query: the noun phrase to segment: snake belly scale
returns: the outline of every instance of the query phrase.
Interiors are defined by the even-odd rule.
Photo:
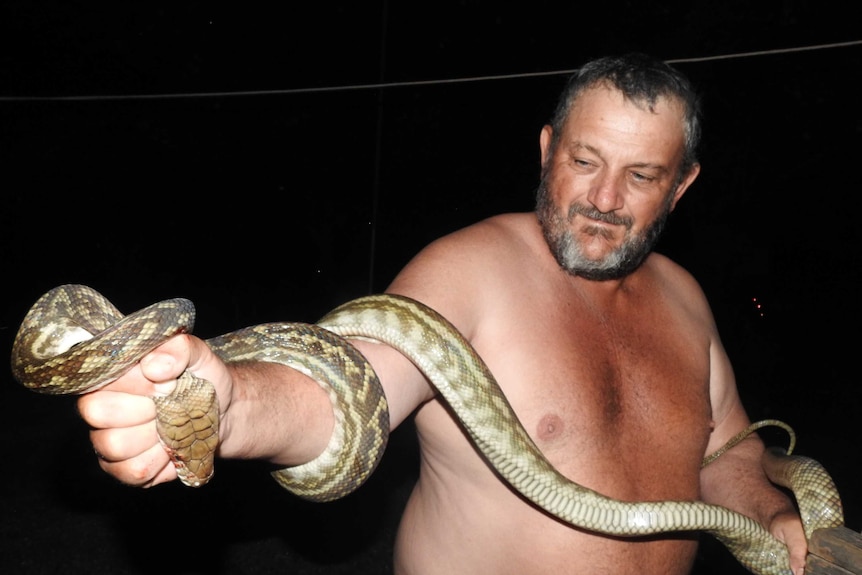
[[[359,487],[373,471],[384,451],[389,429],[387,405],[372,369],[345,338],[355,337],[386,343],[408,357],[424,374],[459,419],[466,432],[496,472],[531,504],[575,527],[610,535],[631,537],[679,531],[705,531],[718,538],[747,569],[759,575],[789,575],[787,549],[754,520],[722,507],[698,501],[620,502],[566,479],[547,461],[518,420],[487,366],[460,333],[437,312],[409,298],[391,295],[373,295],[352,300],[330,312],[315,325],[286,323],[261,324],[206,341],[224,361],[277,361],[301,370],[329,391],[338,428],[324,454],[310,463],[272,473],[282,486],[310,500],[336,499]],[[193,309],[187,299],[167,300],[125,317],[92,288],[69,284],[47,292],[26,315],[13,347],[12,361],[14,377],[32,390],[47,393],[82,393],[104,386],[164,339],[192,329]],[[218,432],[207,426],[218,422],[218,402],[208,383],[194,380],[177,388],[192,390],[178,404],[215,402],[206,407],[178,408],[159,431],[181,479],[188,485],[200,485],[209,480]],[[817,461],[770,448],[763,464],[771,480],[795,492],[808,536],[814,529],[843,525],[843,513],[835,484]],[[125,335],[123,323],[137,324],[137,332]],[[92,318],[102,306],[110,310],[105,317]],[[184,424],[186,431],[175,433],[172,422]],[[147,333],[154,341],[139,343]],[[198,449],[189,456],[187,443]],[[177,443],[172,433],[185,439]]]

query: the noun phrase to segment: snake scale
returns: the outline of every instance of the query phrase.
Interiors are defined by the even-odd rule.
[[[227,362],[253,360],[288,364],[313,378],[328,391],[338,424],[323,455],[306,464],[272,472],[275,479],[287,489],[306,499],[321,501],[339,498],[356,489],[373,472],[385,449],[389,427],[387,406],[372,368],[345,338],[363,338],[391,345],[415,363],[455,413],[469,437],[500,476],[529,501],[547,513],[577,527],[604,534],[630,537],[680,531],[704,531],[719,539],[745,568],[758,575],[789,575],[787,548],[754,520],[723,507],[696,501],[622,502],[572,482],[554,469],[523,428],[488,368],[461,334],[437,312],[407,297],[391,295],[373,295],[352,300],[334,309],[316,324],[272,323],[250,327],[207,340],[212,349]],[[79,394],[100,388],[121,375],[140,358],[170,336],[193,330],[194,306],[183,297],[159,302],[125,317],[108,300],[89,287],[71,284],[57,287],[40,297],[25,317],[13,344],[11,368],[16,379],[31,390],[49,394]],[[184,375],[170,397],[156,397],[158,433],[184,484],[198,487],[210,480],[218,437],[218,402],[210,383]],[[832,479],[817,461],[772,447],[764,454],[764,467],[770,479],[794,492],[808,537],[816,529],[844,525],[841,502]],[[723,451],[757,428],[757,423],[731,440]]]

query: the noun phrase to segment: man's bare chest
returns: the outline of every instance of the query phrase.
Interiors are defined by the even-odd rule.
[[[488,361],[520,419],[539,447],[562,468],[585,478],[613,473],[624,483],[633,476],[639,476],[644,484],[653,484],[680,462],[684,462],[688,475],[698,465],[708,439],[711,420],[709,397],[709,342],[665,325],[624,328],[620,324],[610,325],[585,320],[575,325],[569,324],[559,329],[560,322],[532,322],[537,329],[531,332],[530,324],[521,324],[520,332],[510,346],[494,346],[506,353],[492,353]]]

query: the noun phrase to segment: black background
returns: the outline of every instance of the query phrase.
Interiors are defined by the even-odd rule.
[[[862,42],[851,3],[809,2],[538,2],[502,8],[491,2],[443,1],[419,3],[349,2],[278,9],[191,2],[173,5],[6,1],[0,9],[0,163],[3,169],[0,242],[5,295],[0,306],[0,336],[7,351],[26,309],[47,289],[65,282],[89,283],[127,313],[165,297],[188,296],[198,307],[197,333],[205,338],[263,321],[313,321],[343,300],[383,289],[410,257],[430,240],[494,213],[530,210],[539,170],[538,135],[569,72],[591,57],[633,50],[646,51],[677,64],[703,92],[706,117],[701,176],[674,213],[660,248],[697,276],[711,302],[751,418],[779,417],[798,431],[797,452],[822,460],[841,490],[847,525],[857,531],[862,523],[858,486],[858,381],[860,128],[858,79]],[[35,396],[19,387],[8,372],[0,391],[2,473],[0,477],[0,568],[5,573],[297,573],[388,573],[395,526],[415,473],[416,457],[410,426],[398,430],[382,468],[363,490],[338,503],[304,504],[283,491],[253,462],[221,462],[214,482],[198,491],[171,484],[147,491],[120,486],[99,470],[71,398]],[[705,536],[696,574],[743,572],[718,545]],[[786,437],[766,430],[766,442],[785,445]],[[181,564],[169,559],[174,551],[194,558]]]

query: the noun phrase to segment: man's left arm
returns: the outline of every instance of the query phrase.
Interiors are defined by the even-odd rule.
[[[770,482],[763,469],[761,461],[765,446],[756,434],[752,434],[702,469],[700,481],[702,498],[706,502],[723,506],[751,517],[761,523],[775,537],[787,545],[792,569],[795,574],[802,575],[807,553],[807,542],[800,517],[790,497]],[[730,362],[720,343],[713,342],[711,357],[710,395],[713,409],[714,427],[707,450],[707,455],[722,447],[728,440],[747,427],[750,422],[738,394]]]

